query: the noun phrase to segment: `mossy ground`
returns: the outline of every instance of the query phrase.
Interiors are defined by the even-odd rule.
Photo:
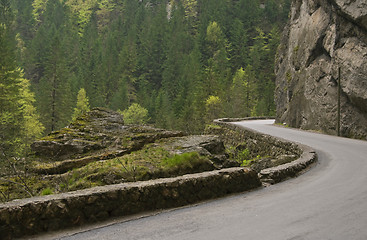
[[[163,177],[169,177],[208,170],[212,170],[213,168],[211,163],[207,157],[201,156],[195,152],[184,153],[180,155],[175,154],[171,151],[165,150],[161,145],[153,143],[147,145],[142,149],[123,156],[107,160],[99,161],[90,163],[85,166],[71,170],[66,173],[58,175],[40,175],[20,172],[20,176],[24,179],[21,181],[17,176],[9,177],[0,181],[0,201],[7,201],[20,198],[25,198],[31,196],[27,191],[36,196],[66,192],[98,186],[127,182],[153,179]],[[25,188],[30,189],[26,191]],[[16,182],[20,184],[12,183]]]

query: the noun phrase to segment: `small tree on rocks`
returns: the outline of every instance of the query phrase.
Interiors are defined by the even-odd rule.
[[[127,124],[145,124],[148,120],[148,110],[141,106],[137,103],[133,103],[128,109],[126,109],[123,111],[122,112],[124,118],[124,122]]]
[[[81,88],[78,93],[77,97],[77,101],[76,108],[74,108],[74,112],[72,118],[73,121],[75,121],[77,117],[89,111],[90,109],[88,97],[86,96],[86,92],[84,88]]]

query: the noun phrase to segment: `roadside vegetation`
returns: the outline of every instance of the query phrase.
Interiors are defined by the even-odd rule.
[[[165,177],[172,177],[190,173],[194,173],[211,170],[215,169],[212,163],[207,156],[202,156],[196,152],[189,152],[180,154],[176,154],[170,150],[164,148],[171,139],[166,139],[156,143],[148,144],[140,150],[119,157],[93,162],[81,167],[73,169],[61,174],[36,174],[30,171],[34,163],[30,164],[25,162],[23,166],[16,171],[16,175],[3,176],[0,180],[0,201],[4,202],[15,199],[43,195],[47,195],[78,190],[98,186],[128,182],[139,181]]]

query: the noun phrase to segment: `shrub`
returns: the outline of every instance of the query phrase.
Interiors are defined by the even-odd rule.
[[[53,194],[53,190],[49,188],[46,188],[42,190],[41,195],[42,196],[49,195]]]
[[[174,155],[173,157],[167,158],[162,161],[162,165],[165,167],[169,168],[178,167],[192,167],[193,163],[199,162],[200,161],[200,157],[198,153],[196,152],[192,152],[188,153],[184,153],[179,155]]]
[[[127,124],[145,124],[148,120],[148,110],[136,103],[133,103],[129,108],[123,111],[122,112],[124,118],[124,122]]]

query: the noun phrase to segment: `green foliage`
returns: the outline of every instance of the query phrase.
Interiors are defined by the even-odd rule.
[[[86,92],[84,88],[81,88],[78,93],[77,98],[76,108],[74,108],[74,112],[72,117],[72,121],[75,121],[77,117],[89,111],[90,110],[88,97],[86,96]]]
[[[200,157],[198,153],[196,152],[192,152],[188,153],[184,153],[179,155],[174,155],[173,157],[167,158],[162,161],[162,166],[170,168],[175,167],[192,167],[192,164],[200,159]]]
[[[75,44],[77,33],[72,26],[69,10],[65,4],[57,0],[48,0],[42,16],[42,20],[39,24],[38,30],[32,42],[32,46],[29,50],[34,57],[31,62],[29,70],[33,73],[32,77],[35,83],[34,85],[38,108],[41,115],[41,120],[45,127],[46,133],[63,127],[71,121],[72,109],[72,84],[71,80],[75,79],[73,71],[70,66],[75,66],[76,57]]]
[[[66,126],[71,119],[88,108],[88,99],[91,107],[109,107],[115,109],[125,109],[125,122],[144,123],[148,121],[160,127],[183,130],[189,133],[201,133],[208,122],[215,118],[230,116],[236,117],[274,114],[274,57],[279,41],[279,34],[287,19],[291,0],[265,1],[265,9],[260,8],[260,0],[193,0],[169,1],[171,6],[170,16],[167,15],[167,1],[97,0],[0,0],[0,142],[1,168],[5,161],[4,155],[16,162],[23,157],[29,144],[44,132],[48,133]],[[83,186],[92,186],[108,182],[112,174],[137,179],[150,165],[138,169],[136,163],[122,161],[126,168],[117,162],[113,174],[103,167],[92,176],[88,174],[81,178],[73,174],[62,182],[65,189],[76,189]],[[45,188],[41,183],[36,186],[38,192]],[[73,100],[78,98],[76,107]],[[80,89],[85,89],[87,96]],[[165,155],[160,160],[170,157]]]
[[[21,97],[19,100],[19,104],[20,104],[23,116],[22,131],[22,137],[23,143],[27,148],[31,143],[32,141],[42,136],[44,129],[45,129],[43,125],[40,121],[39,114],[34,106],[35,100],[33,92],[30,91],[30,84],[28,80],[21,78],[20,81],[20,93]]]
[[[210,48],[214,51],[220,48],[224,43],[223,44],[224,38],[223,40],[223,35],[222,31],[217,23],[217,22],[214,21],[210,23],[207,28],[206,35],[207,41],[209,42],[210,46]]]
[[[13,17],[9,2],[4,0],[0,4],[0,92],[0,167],[3,164],[4,158],[8,160],[13,157],[19,157],[34,138],[38,137],[42,134],[43,128],[39,121],[39,117],[34,106],[34,98],[33,94],[30,90],[30,85],[28,80],[24,79],[22,70],[16,65],[15,58],[15,35],[13,31]]]
[[[124,122],[127,124],[143,124],[147,123],[148,119],[148,110],[142,107],[138,104],[137,103],[133,103],[129,108],[123,111],[122,112],[124,118]]]
[[[221,99],[217,96],[209,96],[206,100],[205,104],[206,108],[207,120],[210,122],[215,119],[220,117],[222,112],[222,104]]]
[[[50,188],[46,188],[42,190],[40,195],[42,196],[49,195],[53,194],[53,190]]]
[[[291,0],[265,1],[265,9],[261,8],[259,0],[192,0],[170,1],[170,17],[167,12],[167,1],[95,0],[11,0],[15,11],[0,15],[5,20],[16,23],[6,41],[11,50],[17,48],[15,57],[8,59],[8,50],[1,50],[0,60],[14,65],[10,72],[20,65],[24,72],[24,78],[29,79],[35,95],[35,105],[40,114],[40,121],[44,125],[46,133],[64,127],[73,117],[75,103],[71,100],[76,98],[80,89],[84,88],[87,93],[91,107],[109,107],[115,110],[126,109],[133,103],[138,103],[149,112],[150,122],[160,127],[183,130],[192,133],[201,133],[208,120],[220,116],[230,116],[237,117],[255,115],[273,115],[275,110],[273,95],[275,85],[274,66],[274,57],[279,41],[279,33],[286,22]],[[208,111],[206,101],[211,96],[218,96],[221,102],[218,111]]]
[[[32,5],[33,7],[33,16],[36,21],[39,22],[41,21],[41,16],[44,12],[46,8],[46,5],[48,0],[34,0]]]
[[[237,155],[238,159],[244,160],[248,160],[250,153],[249,148],[248,150],[247,148],[243,150],[238,152]]]
[[[261,160],[261,156],[259,155],[257,155],[256,158],[250,159],[246,159],[242,161],[241,166],[245,167],[249,167],[252,163],[259,160],[260,158]]]
[[[90,18],[92,14],[93,10],[93,9],[96,5],[98,1],[96,0],[67,0],[67,3],[70,7],[73,13],[76,15],[77,19],[77,24],[79,27],[79,32],[82,36],[84,29]]]
[[[241,117],[248,116],[248,110],[246,107],[247,96],[248,84],[249,81],[248,76],[245,75],[245,71],[241,68],[236,71],[236,72],[233,78],[233,82],[231,88],[231,100],[232,116]]]

